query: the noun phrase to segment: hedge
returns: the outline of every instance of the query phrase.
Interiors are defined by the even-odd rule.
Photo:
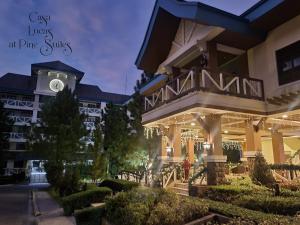
[[[76,224],[79,225],[101,225],[101,220],[105,213],[105,207],[103,206],[99,206],[101,207],[91,207],[79,210],[76,210],[74,214],[76,220]]]
[[[239,198],[240,196],[249,195],[259,192],[260,193],[265,193],[269,192],[266,189],[262,188],[257,188],[246,186],[223,185],[222,185],[217,185],[219,186],[211,186],[204,192],[204,196],[212,200],[227,202],[230,202],[234,200]]]
[[[134,188],[139,186],[140,185],[136,182],[123,180],[113,179],[107,179],[103,181],[97,186],[102,187],[107,187],[111,189],[114,193],[124,191],[129,191]]]
[[[13,177],[14,176],[0,176],[0,185],[11,184],[15,183],[15,181]]]
[[[138,189],[128,192],[121,192],[106,201],[106,216],[109,222],[113,224],[124,225],[176,225],[183,224],[202,217],[208,214],[208,205],[204,200],[200,200],[195,201],[194,199],[181,197],[172,192],[164,190],[142,189]]]
[[[253,221],[258,224],[269,225],[296,225],[300,224],[300,219],[295,217],[274,215],[274,214],[269,213],[265,213],[248,209],[243,208],[238,206],[226,203],[210,200],[207,199],[206,201],[209,205],[209,207],[210,211],[224,215],[230,217],[239,217],[243,219],[244,220],[248,220]]]
[[[267,195],[253,195],[249,196],[245,195],[246,196],[241,196],[233,202],[233,204],[250,209],[261,211],[268,213],[271,213],[285,215],[293,215],[297,214],[298,210],[300,213],[300,198],[294,197],[269,196]]]
[[[65,215],[71,215],[74,211],[76,209],[82,209],[82,208],[90,206],[91,203],[102,202],[103,202],[104,198],[107,196],[112,194],[112,190],[110,188],[104,187],[100,187],[102,188],[97,188],[90,190],[85,191],[70,195],[62,199],[62,204],[64,211]]]

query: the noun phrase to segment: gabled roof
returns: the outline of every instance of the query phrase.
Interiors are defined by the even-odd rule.
[[[119,105],[123,104],[128,101],[131,97],[131,96],[120,94],[113,93],[107,92],[102,92],[102,99],[103,101],[108,103],[111,102],[115,104],[121,104]]]
[[[81,101],[82,100],[98,102],[107,102],[107,103],[111,102],[115,104],[122,104],[126,102],[130,97],[130,96],[119,94],[105,92],[101,91],[101,90],[98,86],[85,84],[79,84],[76,86],[75,93]]]
[[[47,69],[54,70],[58,71],[71,73],[76,75],[78,81],[80,81],[84,75],[84,72],[78,70],[66,64],[61,62],[62,61],[49,61],[51,62],[38,63],[32,64],[31,67],[32,74],[36,74],[36,70],[41,69]]]
[[[148,72],[156,72],[157,68],[167,56],[170,50],[172,42],[175,36],[181,19],[191,20],[200,24],[225,28],[225,30],[213,39],[219,43],[246,50],[260,43],[265,40],[268,31],[275,26],[281,24],[296,15],[300,13],[300,4],[295,4],[290,0],[263,0],[257,4],[240,16],[235,15],[213,7],[197,2],[186,2],[182,0],[156,0],[156,1],[144,40],[135,63],[138,68]],[[281,9],[285,9],[284,15],[278,13]],[[291,14],[285,10],[289,9],[294,12]],[[274,20],[278,22],[273,23]]]
[[[36,78],[26,75],[16,74],[12,73],[8,73],[1,77],[0,78],[0,91],[5,92],[7,92],[19,94],[24,94],[29,95],[33,94],[34,91],[36,87]]]

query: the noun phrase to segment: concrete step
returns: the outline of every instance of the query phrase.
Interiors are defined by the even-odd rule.
[[[177,194],[188,196],[189,196],[189,192],[188,188],[173,187],[170,189],[175,192]]]
[[[174,186],[175,187],[186,189],[188,189],[188,183],[175,183]]]

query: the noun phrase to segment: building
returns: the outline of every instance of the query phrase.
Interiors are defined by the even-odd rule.
[[[7,174],[18,173],[29,168],[28,172],[38,174],[42,172],[40,160],[36,160],[35,156],[27,152],[26,145],[26,126],[30,126],[31,123],[39,123],[40,120],[39,113],[41,106],[46,100],[56,95],[57,92],[61,90],[66,86],[76,93],[80,103],[80,112],[89,115],[85,122],[88,129],[93,129],[95,124],[96,118],[100,118],[102,109],[110,102],[121,105],[129,100],[129,96],[119,94],[104,92],[98,86],[80,83],[85,73],[74,68],[59,61],[39,63],[31,64],[31,76],[11,73],[6,74],[0,78],[0,99],[4,104],[5,110],[9,111],[10,118],[14,121],[12,131],[9,135],[9,144],[5,150],[6,166],[5,170]]]
[[[161,135],[161,148],[158,158],[164,162],[170,162],[181,161],[187,152],[191,161],[200,159],[194,155],[197,144],[205,147],[200,156],[207,162],[208,173],[207,184],[215,184],[222,183],[224,176],[224,165],[226,158],[222,150],[222,143],[236,143],[242,146],[242,160],[249,161],[260,151],[269,163],[284,163],[290,161],[294,163],[299,163],[299,154],[294,155],[300,148],[300,37],[300,4],[287,0],[262,0],[241,15],[235,15],[198,2],[178,0],[157,0],[154,8],[144,40],[136,61],[137,67],[149,73],[156,73],[155,77],[140,90],[145,97],[145,111],[142,117],[143,124],[148,134],[155,132]]]

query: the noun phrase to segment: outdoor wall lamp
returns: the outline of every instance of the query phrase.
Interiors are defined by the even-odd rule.
[[[212,146],[212,144],[208,142],[204,142],[203,144],[203,148],[206,150],[210,150]]]
[[[167,153],[171,153],[172,151],[172,147],[168,146],[166,148]]]

